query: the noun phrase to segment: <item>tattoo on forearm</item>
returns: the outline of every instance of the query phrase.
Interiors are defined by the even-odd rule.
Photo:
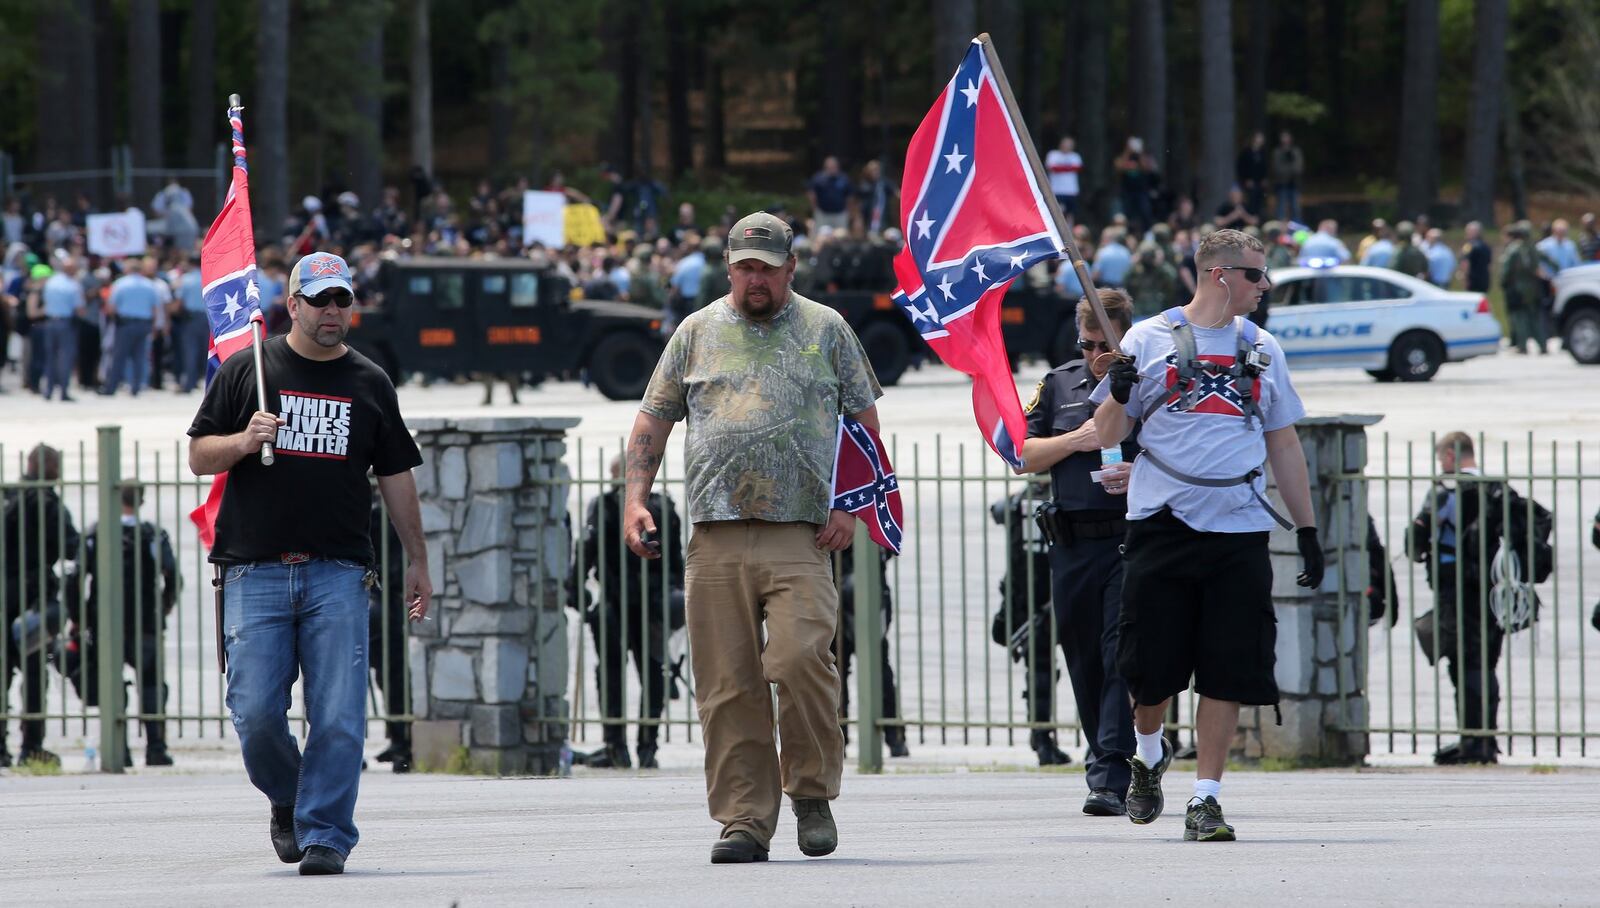
[[[653,451],[654,443],[653,435],[649,433],[637,433],[633,439],[628,449],[626,461],[626,484],[629,496],[642,501],[648,497],[650,487],[661,461],[661,456]]]

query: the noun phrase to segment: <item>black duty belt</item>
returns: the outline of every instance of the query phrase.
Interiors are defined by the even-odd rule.
[[[1126,533],[1126,519],[1121,517],[1106,517],[1103,512],[1087,515],[1061,509],[1052,503],[1039,508],[1038,520],[1052,543],[1067,544],[1075,541],[1121,537]]]

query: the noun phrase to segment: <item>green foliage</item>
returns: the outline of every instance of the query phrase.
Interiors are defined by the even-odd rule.
[[[0,116],[0,149],[20,157],[27,157],[36,141],[37,133],[35,120],[31,112],[35,109],[37,89],[37,42],[32,39],[36,30],[36,4],[27,0],[0,0],[0,111],[7,112]]]
[[[749,188],[743,181],[724,174],[713,174],[704,179],[689,176],[673,185],[673,202],[690,202],[695,206],[699,221],[708,223],[718,220],[725,209],[732,208],[741,217],[751,212],[781,206],[793,212],[805,208],[804,195],[798,192],[791,194],[776,194],[770,191]]]
[[[13,769],[13,773],[17,775],[42,777],[47,776],[59,776],[63,774],[63,770],[59,762],[32,759],[18,763]]]
[[[503,169],[508,164],[540,165],[563,162],[569,155],[556,144],[564,137],[596,133],[605,126],[618,89],[614,75],[602,66],[602,48],[598,37],[601,17],[605,10],[603,0],[570,0],[556,5],[543,0],[517,0],[482,17],[476,38],[486,46],[502,42],[510,47],[508,82],[501,99],[518,114],[520,133],[532,142],[513,142],[513,153],[521,159],[514,162],[492,162],[492,166]]]
[[[459,746],[452,752],[442,767],[436,766],[420,761],[415,763],[414,768],[420,773],[433,773],[453,775],[482,775],[475,767],[472,762],[470,750],[465,746]]]
[[[1308,96],[1293,92],[1268,92],[1266,104],[1268,115],[1275,120],[1294,122],[1310,125],[1316,124],[1326,115],[1327,109],[1324,104]]]
[[[325,154],[342,155],[345,137],[363,131],[375,140],[376,125],[359,116],[355,105],[358,97],[383,91],[382,72],[367,67],[358,49],[372,22],[386,20],[392,11],[390,0],[299,0],[293,12],[289,52],[290,158],[301,165],[302,179],[292,180],[292,185],[321,186],[325,174],[309,171],[330,169]]]

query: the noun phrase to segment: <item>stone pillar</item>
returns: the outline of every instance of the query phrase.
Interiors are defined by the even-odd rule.
[[[1379,422],[1380,416],[1344,415],[1303,419],[1296,427],[1307,458],[1313,502],[1328,570],[1318,590],[1303,589],[1294,582],[1301,569],[1296,536],[1290,531],[1275,528],[1269,541],[1274,574],[1273,599],[1277,622],[1276,677],[1280,692],[1281,726],[1272,707],[1243,707],[1234,750],[1249,758],[1273,757],[1322,764],[1360,763],[1368,753],[1367,734],[1340,730],[1365,726],[1367,719],[1363,638],[1367,630],[1367,564],[1363,554],[1367,514],[1366,481],[1340,482],[1339,474],[1362,473],[1367,462],[1366,427]],[[1273,479],[1271,497],[1275,508],[1288,517]]]
[[[424,461],[416,474],[435,596],[431,620],[413,624],[409,650],[415,718],[412,749],[419,768],[437,770],[449,767],[496,774],[548,773],[556,769],[566,730],[567,632],[561,592],[570,564],[571,541],[566,509],[569,472],[563,461],[565,431],[579,423],[577,418],[447,418],[411,420]]]

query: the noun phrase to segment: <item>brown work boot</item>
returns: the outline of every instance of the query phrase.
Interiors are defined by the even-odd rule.
[[[837,829],[827,799],[793,799],[793,808],[797,821],[798,845],[803,854],[813,857],[829,855],[836,849],[838,841]]]

